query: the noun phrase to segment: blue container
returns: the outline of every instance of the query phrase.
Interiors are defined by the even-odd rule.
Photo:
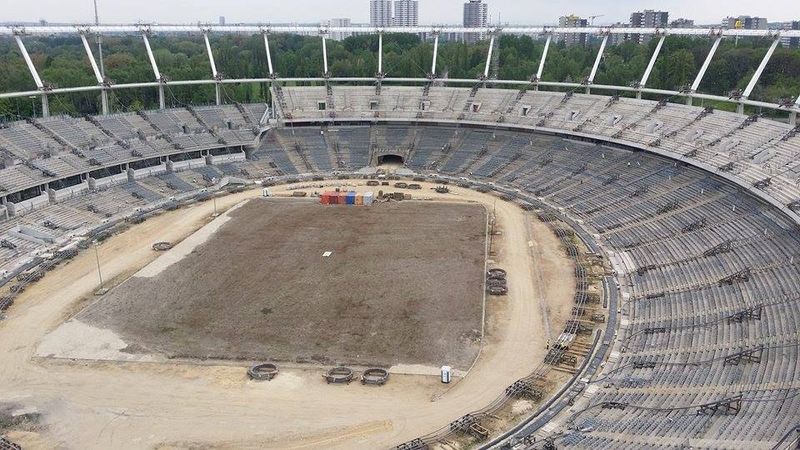
[[[356,193],[357,192],[348,192],[346,198],[346,204],[349,205],[355,205]]]

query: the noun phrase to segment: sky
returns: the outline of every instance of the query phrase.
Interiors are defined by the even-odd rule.
[[[225,16],[227,23],[318,23],[331,18],[348,17],[355,23],[367,23],[369,18],[369,0],[98,0],[101,23],[132,23],[136,22],[159,23],[217,23],[219,16]],[[718,24],[724,16],[747,15],[765,17],[770,21],[800,20],[800,7],[797,0],[658,0],[635,1],[627,0],[604,1],[600,0],[545,1],[537,0],[487,0],[492,23],[516,24],[541,25],[555,24],[561,15],[574,14],[584,17],[596,16],[595,25],[611,24],[620,21],[627,22],[630,12],[645,9],[657,9],[670,11],[670,20],[681,18],[694,19],[697,24]],[[0,0],[1,22],[34,22],[42,19],[52,22],[85,23],[94,21],[93,0]],[[457,24],[461,22],[463,0],[419,0],[419,24]]]

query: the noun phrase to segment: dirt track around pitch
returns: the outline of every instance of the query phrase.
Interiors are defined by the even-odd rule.
[[[73,361],[35,357],[41,339],[75,313],[98,285],[94,253],[86,252],[52,272],[17,299],[6,320],[0,323],[0,403],[13,403],[42,414],[41,428],[38,432],[10,431],[8,437],[28,448],[307,448],[364,449],[387,448],[442,427],[464,414],[484,407],[501,394],[507,385],[528,374],[541,363],[545,353],[542,310],[550,312],[551,329],[559,330],[556,317],[567,314],[572,305],[573,286],[572,267],[552,233],[516,206],[470,190],[455,188],[442,197],[427,190],[432,186],[424,184],[425,192],[413,195],[443,201],[474,202],[495,207],[503,234],[496,241],[496,263],[509,271],[509,297],[487,299],[486,335],[480,356],[468,376],[445,388],[436,377],[393,374],[385,387],[326,385],[319,369],[284,368],[275,380],[262,383],[247,381],[245,365]],[[210,202],[166,213],[107,240],[98,250],[105,278],[117,285],[157,258],[150,246],[157,241],[181,242],[207,223],[213,209]],[[260,194],[260,189],[217,199],[221,211]],[[544,275],[542,285],[530,275],[540,266]],[[350,182],[356,190],[369,189],[361,184]],[[325,190],[341,183],[328,182]]]

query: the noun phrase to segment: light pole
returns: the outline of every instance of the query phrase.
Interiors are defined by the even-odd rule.
[[[104,295],[108,290],[104,288],[104,284],[102,276],[100,263],[99,256],[99,242],[95,241],[93,244],[95,251],[97,270],[100,283],[100,287],[95,293],[95,295]]]

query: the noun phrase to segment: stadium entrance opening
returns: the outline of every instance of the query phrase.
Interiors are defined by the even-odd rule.
[[[393,154],[388,154],[380,156],[379,155],[378,162],[379,165],[404,165],[404,159],[402,156]]]

